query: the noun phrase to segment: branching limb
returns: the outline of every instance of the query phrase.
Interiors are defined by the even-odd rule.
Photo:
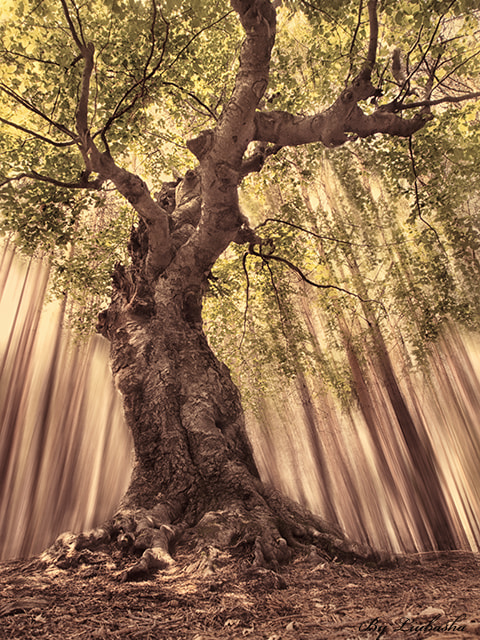
[[[350,246],[370,246],[362,243],[356,243],[344,240],[339,239],[331,236],[327,236],[317,233],[302,226],[282,219],[268,217],[261,223],[254,228],[258,229],[264,226],[270,222],[274,222],[286,225],[308,234],[321,240],[325,240],[333,242],[339,244],[344,244]]]
[[[370,83],[372,73],[375,67],[376,61],[376,55],[378,44],[378,27],[377,4],[377,0],[369,0],[367,5],[368,9],[369,23],[369,45],[366,59],[364,63],[361,71],[351,84],[355,87],[361,81]],[[363,11],[363,0],[360,0],[359,11],[357,23],[350,49],[350,56],[352,59],[354,46],[361,23],[361,19]],[[371,86],[371,91],[375,90]]]
[[[218,257],[232,241],[244,241],[242,231],[250,232],[239,207],[238,196],[238,186],[242,176],[242,165],[248,145],[254,138],[255,125],[254,121],[255,113],[267,87],[271,52],[275,40],[276,24],[276,12],[270,0],[231,0],[231,5],[237,13],[245,34],[239,58],[239,66],[232,94],[221,115],[214,130],[207,130],[195,139],[187,142],[187,146],[199,161],[199,169],[202,185],[208,185],[207,189],[202,190],[202,217],[198,228],[192,236],[185,251],[196,253],[195,260],[199,277],[209,272]]]
[[[256,250],[252,244],[249,248],[249,253],[261,258],[267,263],[272,260],[285,264],[287,266],[293,271],[305,282],[319,289],[332,289],[356,298],[364,303],[374,303],[380,305],[385,312],[387,312],[382,302],[374,299],[366,299],[356,293],[335,285],[329,284],[321,284],[313,281],[308,278],[299,267],[288,260],[282,257],[275,255],[272,253],[262,253],[260,244],[260,251]]]
[[[0,180],[0,188],[11,182],[18,181],[24,179],[29,179],[47,183],[63,188],[74,189],[80,189],[99,190],[102,186],[104,182],[104,179],[100,177],[91,181],[87,178],[89,177],[87,172],[82,173],[80,180],[71,182],[66,182],[44,175],[32,170],[32,171],[19,174],[18,175]]]
[[[438,233],[434,227],[427,221],[423,218],[420,202],[418,186],[418,174],[414,155],[413,144],[413,140],[411,136],[409,139],[409,152],[414,180],[415,200],[418,216],[418,217],[434,234],[442,250],[446,253]]]
[[[377,4],[377,0],[369,0],[368,4],[369,24],[370,28],[369,45],[366,63],[362,72],[370,79],[371,75],[376,63],[376,55],[378,44],[378,25]]]
[[[86,46],[85,40],[84,40],[80,22],[79,21],[80,37],[77,32],[72,19],[67,5],[66,0],[61,0],[61,2],[65,17],[70,31],[73,39],[79,50],[83,53],[83,50]],[[78,16],[78,9],[77,11],[77,18]]]
[[[458,103],[470,100],[476,100],[480,98],[480,92],[472,92],[455,96],[445,96],[441,98],[430,100],[424,100],[407,103],[392,102],[386,105],[384,105],[380,108],[382,112],[394,113],[412,109],[416,109],[426,107],[430,107],[442,104],[453,103]]]
[[[409,137],[424,127],[427,122],[434,117],[429,113],[420,113],[409,119],[402,118],[389,111],[380,108],[372,114],[367,115],[356,105],[345,124],[345,130],[355,134],[362,139],[378,133],[390,134],[399,137]]]
[[[77,131],[80,137],[80,146],[84,159],[87,152],[86,144],[87,142],[86,138],[88,133],[88,109],[90,90],[90,81],[94,66],[94,46],[92,42],[82,48],[82,53],[85,62],[82,77],[81,91],[76,113],[76,125]]]
[[[363,8],[363,0],[360,0],[358,12],[358,17],[356,26],[351,40],[349,53],[350,63],[350,69],[345,84],[347,87],[352,72],[354,61],[354,50],[355,44],[361,24],[362,20]]]
[[[162,81],[163,86],[172,86],[186,94],[198,103],[214,120],[218,120],[217,115],[197,96],[192,92],[186,89],[175,82],[169,81]]]
[[[84,61],[84,65],[81,84],[80,94],[76,111],[76,128],[79,138],[79,147],[86,166],[87,171],[91,171],[88,156],[88,111],[90,92],[90,83],[94,65],[94,47],[93,43],[86,43],[83,34],[77,8],[77,20],[79,25],[80,35],[77,31],[74,24],[67,5],[66,0],[61,0],[62,6],[67,23],[73,39]]]
[[[424,127],[432,117],[430,110],[432,106],[448,103],[455,103],[480,98],[480,92],[466,93],[462,95],[446,96],[432,100],[431,95],[432,87],[428,96],[423,100],[407,103],[397,99],[388,104],[379,107],[371,114],[365,113],[357,103],[375,95],[375,89],[371,82],[371,75],[375,65],[378,40],[377,0],[369,0],[368,5],[370,33],[367,59],[361,72],[341,94],[331,107],[320,113],[310,116],[297,116],[283,111],[257,112],[255,116],[255,140],[280,146],[293,146],[316,142],[320,142],[329,148],[342,145],[355,137],[365,138],[378,133],[387,134],[407,138]],[[430,38],[427,49],[418,63],[411,71],[405,81],[404,87],[424,62],[428,51],[430,51],[445,14],[439,18]],[[408,119],[396,114],[409,109],[419,109],[419,113]],[[452,1],[447,8],[446,13],[453,4]]]
[[[315,142],[321,142],[328,147],[340,146],[351,139],[347,134],[351,133],[363,138],[379,133],[384,133],[404,137],[408,137],[423,127],[431,116],[416,115],[411,119],[404,119],[394,114],[390,109],[382,108],[369,115],[365,114],[356,103],[355,93],[346,90],[336,102],[330,108],[323,112],[312,116],[297,116],[284,112],[257,112],[255,120],[256,128],[255,139],[260,141],[269,142],[282,146],[295,146]]]
[[[247,323],[249,304],[250,280],[247,267],[247,260],[249,253],[245,253],[242,260],[243,269],[245,274],[246,283],[245,296],[245,307],[243,317],[243,330],[240,342],[238,348],[241,349],[246,333]]]
[[[438,89],[445,86],[446,81],[457,73],[460,68],[469,62],[480,54],[480,50],[477,50],[472,54],[464,59],[457,65],[442,77],[442,79],[432,89]]]
[[[430,115],[416,116],[410,120],[406,120],[391,113],[387,115],[381,109],[367,116],[357,103],[375,95],[376,90],[371,81],[371,75],[376,63],[376,55],[378,44],[378,31],[377,0],[369,0],[368,5],[370,35],[367,59],[361,71],[333,104],[326,110],[312,116],[295,116],[289,113],[280,111],[264,112],[256,112],[254,140],[273,143],[279,146],[301,145],[313,142],[321,142],[328,147],[340,146],[351,139],[350,133],[360,137],[367,137],[377,133],[387,133],[393,135],[407,137],[424,126]]]
[[[150,71],[148,69],[153,59],[157,46],[155,34],[155,26],[157,18],[157,7],[155,1],[152,1],[151,45],[143,70],[142,77],[131,85],[125,92],[116,105],[112,113],[102,128],[92,136],[95,139],[99,135],[108,151],[108,145],[106,139],[106,135],[113,123],[134,108],[138,101],[145,95],[147,83],[156,75],[163,62],[169,37],[170,29],[170,24],[164,17],[160,10],[161,17],[165,25],[165,35],[161,46],[160,55],[157,61]]]
[[[38,116],[54,128],[70,137],[72,140],[76,140],[76,136],[74,132],[70,130],[64,125],[54,120],[37,107],[15,91],[2,82],[0,82],[0,91],[4,93],[15,102],[21,105],[31,112]]]
[[[35,131],[11,121],[4,118],[0,116],[0,122],[34,137],[53,146],[62,148],[74,145],[75,144],[73,140],[62,142],[53,140]]]
[[[147,224],[149,229],[149,245],[151,249],[148,259],[149,275],[153,278],[168,265],[172,256],[167,213],[154,201],[147,186],[140,177],[118,166],[109,153],[105,135],[106,128],[119,116],[118,112],[113,114],[101,132],[107,151],[103,153],[99,151],[89,130],[88,113],[90,94],[90,82],[94,66],[94,43],[86,43],[82,32],[80,19],[77,15],[80,33],[76,29],[65,0],[61,0],[67,22],[74,41],[77,46],[84,61],[80,94],[76,115],[76,125],[78,136],[78,143],[86,168],[87,175],[93,171],[98,173],[100,181],[110,180],[121,194],[127,199]],[[155,73],[161,63],[161,58],[151,72],[147,72],[156,44],[154,30],[157,13],[155,3],[153,3],[152,32],[152,44],[144,69],[143,78],[137,85],[144,87],[145,82]]]

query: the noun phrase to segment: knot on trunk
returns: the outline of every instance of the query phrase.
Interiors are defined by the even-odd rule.
[[[198,288],[190,288],[184,293],[182,310],[183,316],[190,325],[195,325],[202,326],[202,291]]]
[[[165,211],[167,215],[171,215],[175,209],[176,203],[176,189],[181,179],[176,179],[178,180],[164,182],[159,192],[155,192],[154,195],[155,200]]]
[[[186,146],[197,159],[200,160],[209,152],[213,145],[214,134],[212,130],[205,130],[196,138],[187,141]]]

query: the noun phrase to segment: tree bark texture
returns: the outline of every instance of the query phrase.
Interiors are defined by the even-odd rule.
[[[247,475],[253,492],[257,488],[258,476],[246,433],[239,393],[232,381],[227,368],[218,361],[210,349],[202,329],[201,316],[201,292],[189,289],[187,282],[166,276],[158,282],[153,298],[147,303],[138,299],[121,310],[110,307],[109,315],[107,335],[111,343],[112,369],[119,389],[123,395],[127,422],[133,435],[136,463],[132,484],[126,498],[126,506],[137,503],[149,508],[160,500],[166,503],[172,519],[187,513],[192,523],[205,508],[220,501],[246,499],[245,490],[238,492]]]
[[[337,527],[326,523],[265,486],[260,479],[246,431],[239,391],[233,383],[228,370],[212,353],[202,328],[201,309],[207,278],[198,287],[198,272],[187,263],[176,262],[155,280],[149,280],[148,258],[149,254],[148,225],[141,221],[132,231],[129,247],[132,259],[130,268],[117,265],[114,277],[114,294],[110,308],[101,314],[98,329],[110,340],[112,369],[118,389],[123,395],[126,419],[133,436],[135,463],[131,484],[118,513],[108,528],[108,535],[144,554],[141,559],[128,573],[127,580],[170,563],[169,546],[170,540],[188,530],[198,542],[223,548],[241,545],[252,548],[256,564],[273,567],[290,558],[291,548],[313,543],[345,557],[371,557],[372,551],[348,541]],[[165,185],[159,197],[170,206],[170,219],[173,229],[185,211],[185,185]],[[188,211],[191,218],[194,205],[190,198]]]
[[[84,161],[87,179],[92,172],[98,176],[90,185],[111,182],[136,210],[140,220],[130,239],[131,265],[117,265],[113,278],[114,292],[111,307],[100,315],[98,330],[110,340],[113,374],[124,399],[126,419],[133,435],[136,460],[132,481],[117,518],[110,525],[108,534],[144,552],[139,572],[169,563],[169,542],[179,528],[194,527],[198,537],[212,540],[221,546],[253,542],[257,563],[270,565],[288,557],[287,545],[316,541],[338,553],[368,556],[369,551],[347,542],[340,532],[265,488],[259,478],[246,432],[239,394],[227,370],[212,353],[202,329],[201,307],[212,265],[231,242],[262,244],[238,206],[238,185],[247,173],[260,170],[266,158],[285,146],[319,141],[332,148],[355,137],[383,133],[409,136],[423,126],[430,117],[421,114],[407,120],[385,109],[366,116],[357,103],[376,94],[370,77],[375,63],[378,29],[376,0],[368,0],[370,32],[368,55],[362,69],[327,110],[311,116],[298,116],[278,111],[264,112],[258,110],[268,84],[270,59],[276,31],[276,4],[268,0],[230,0],[245,33],[233,92],[213,130],[206,130],[186,144],[199,163],[179,181],[164,184],[158,194],[152,195],[143,179],[116,164],[106,141],[107,122],[100,137],[105,148],[99,148],[99,138],[89,131],[90,79],[94,69],[95,47],[76,31],[66,3],[62,1],[68,26],[84,63],[74,138]],[[255,151],[248,157],[249,143],[256,143]]]

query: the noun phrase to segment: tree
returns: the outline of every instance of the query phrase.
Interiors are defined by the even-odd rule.
[[[379,42],[379,12],[387,27],[411,28],[409,3],[368,1],[367,7],[343,0],[329,4],[304,2],[301,9],[268,0],[231,0],[231,12],[226,4],[100,0],[81,7],[72,0],[53,0],[37,4],[21,3],[2,24],[2,59],[10,80],[0,83],[3,104],[2,135],[5,146],[2,180],[6,225],[18,232],[26,245],[34,246],[43,232],[46,243],[75,247],[76,235],[84,212],[119,205],[110,189],[124,197],[139,216],[128,241],[129,264],[115,264],[110,306],[99,315],[98,330],[110,341],[112,371],[124,401],[126,419],[134,439],[136,461],[132,480],[119,511],[110,523],[76,546],[114,539],[144,554],[126,578],[170,564],[170,543],[185,531],[201,544],[228,547],[252,546],[257,564],[274,567],[291,556],[291,549],[310,542],[340,555],[370,556],[372,552],[345,539],[340,531],[262,485],[246,433],[239,393],[227,369],[214,355],[202,330],[202,303],[216,261],[231,243],[246,245],[253,254],[273,256],[274,243],[254,230],[239,204],[239,187],[246,176],[260,171],[282,148],[318,142],[330,149],[378,134],[409,138],[433,120],[432,106],[462,103],[480,96],[469,77],[477,60],[456,44],[462,28],[467,42],[477,26],[468,2],[433,2],[412,17],[418,32],[409,52],[388,49],[399,35],[393,32]],[[316,37],[340,56],[331,65],[343,77],[320,76],[318,87],[339,93],[329,106],[315,95],[307,116],[268,108],[274,101],[269,79],[284,88],[286,51],[276,50],[274,69],[270,72],[278,13],[307,16]],[[135,158],[157,152],[158,141],[176,143],[180,126],[192,134],[185,143],[195,163],[177,179],[164,182],[155,194],[135,169]],[[169,163],[150,159],[147,179],[160,180]],[[230,72],[232,55],[241,25],[243,40],[235,72]],[[348,34],[331,39],[324,29],[332,25]],[[287,106],[292,95],[302,95],[297,81],[296,89],[278,99]],[[452,40],[456,48],[454,57],[445,55]],[[179,153],[175,161],[192,162]],[[193,110],[196,114],[193,125],[187,121]]]

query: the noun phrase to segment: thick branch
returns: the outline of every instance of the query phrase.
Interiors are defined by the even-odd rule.
[[[423,114],[416,114],[412,119],[405,119],[392,113],[380,110],[376,111],[370,115],[366,115],[357,105],[345,124],[345,130],[358,136],[358,137],[365,138],[375,134],[380,133],[403,137],[408,137],[425,127],[425,124],[434,117],[427,113]]]
[[[254,125],[253,120],[256,109],[266,89],[268,83],[270,56],[274,41],[276,24],[275,11],[268,0],[232,0],[232,6],[238,12],[241,24],[245,31],[246,37],[242,45],[240,56],[240,65],[232,95],[223,112],[215,133],[216,142],[214,152],[228,156],[228,162],[238,171],[247,146],[253,138]]]
[[[90,81],[94,65],[94,47],[93,43],[90,43],[81,49],[85,62],[82,76],[82,80],[80,96],[76,113],[76,128],[82,142],[82,148],[85,144],[85,140],[88,130],[88,108],[90,89]],[[82,153],[85,151],[83,148]]]
[[[171,240],[167,213],[161,206],[154,201],[146,184],[140,177],[118,166],[109,154],[100,152],[91,138],[87,135],[88,155],[88,163],[95,172],[99,174],[99,178],[103,180],[110,180],[115,186],[119,193],[125,197],[145,222],[148,230],[149,246],[148,264],[150,277],[155,277],[168,266],[172,257]]]
[[[378,27],[377,4],[377,0],[369,0],[368,4],[369,22],[370,29],[369,46],[366,63],[363,72],[369,80],[370,78],[376,62],[376,55],[378,43]]]
[[[85,43],[79,19],[80,37],[73,23],[65,0],[61,0],[68,25],[74,41],[77,46],[84,61],[81,88],[76,114],[76,127],[79,138],[79,147],[83,157],[88,174],[92,171],[98,173],[100,181],[110,180],[116,188],[130,203],[146,223],[148,229],[149,247],[148,264],[150,277],[156,277],[171,261],[171,246],[167,213],[153,199],[147,186],[140,177],[118,166],[108,152],[103,153],[99,151],[89,131],[88,116],[88,108],[90,96],[90,81],[94,66],[94,43]],[[154,2],[152,24],[152,45],[145,66],[141,84],[155,73],[161,63],[161,59],[148,75],[147,68],[151,60],[155,46],[154,27],[156,16],[156,7]],[[102,131],[103,135],[118,114],[114,113]]]
[[[423,127],[431,118],[430,114],[417,115],[410,119],[404,119],[387,109],[380,109],[367,116],[356,103],[355,88],[343,91],[340,97],[330,108],[323,112],[312,116],[295,116],[289,113],[280,111],[268,112],[257,112],[255,119],[256,128],[255,140],[272,143],[282,146],[294,146],[321,141],[326,147],[334,147],[342,145],[350,139],[349,134],[353,133],[360,137],[365,137],[378,133],[383,133],[405,137],[408,137]]]
[[[72,20],[70,14],[68,7],[65,0],[61,0],[62,7],[65,15],[70,32],[75,43],[81,52],[85,46],[85,44],[80,38],[76,30]]]
[[[240,59],[233,92],[214,130],[205,132],[197,139],[189,142],[187,146],[200,162],[199,170],[202,184],[209,187],[202,190],[202,216],[198,229],[179,253],[178,260],[186,260],[197,265],[199,276],[208,273],[217,258],[238,235],[239,230],[246,221],[239,208],[237,190],[242,174],[242,164],[244,155],[249,143],[254,139],[255,127],[254,121],[256,109],[263,96],[268,83],[270,58],[275,36],[276,22],[275,10],[269,0],[232,0],[231,4],[238,15],[246,36],[241,48]]]

